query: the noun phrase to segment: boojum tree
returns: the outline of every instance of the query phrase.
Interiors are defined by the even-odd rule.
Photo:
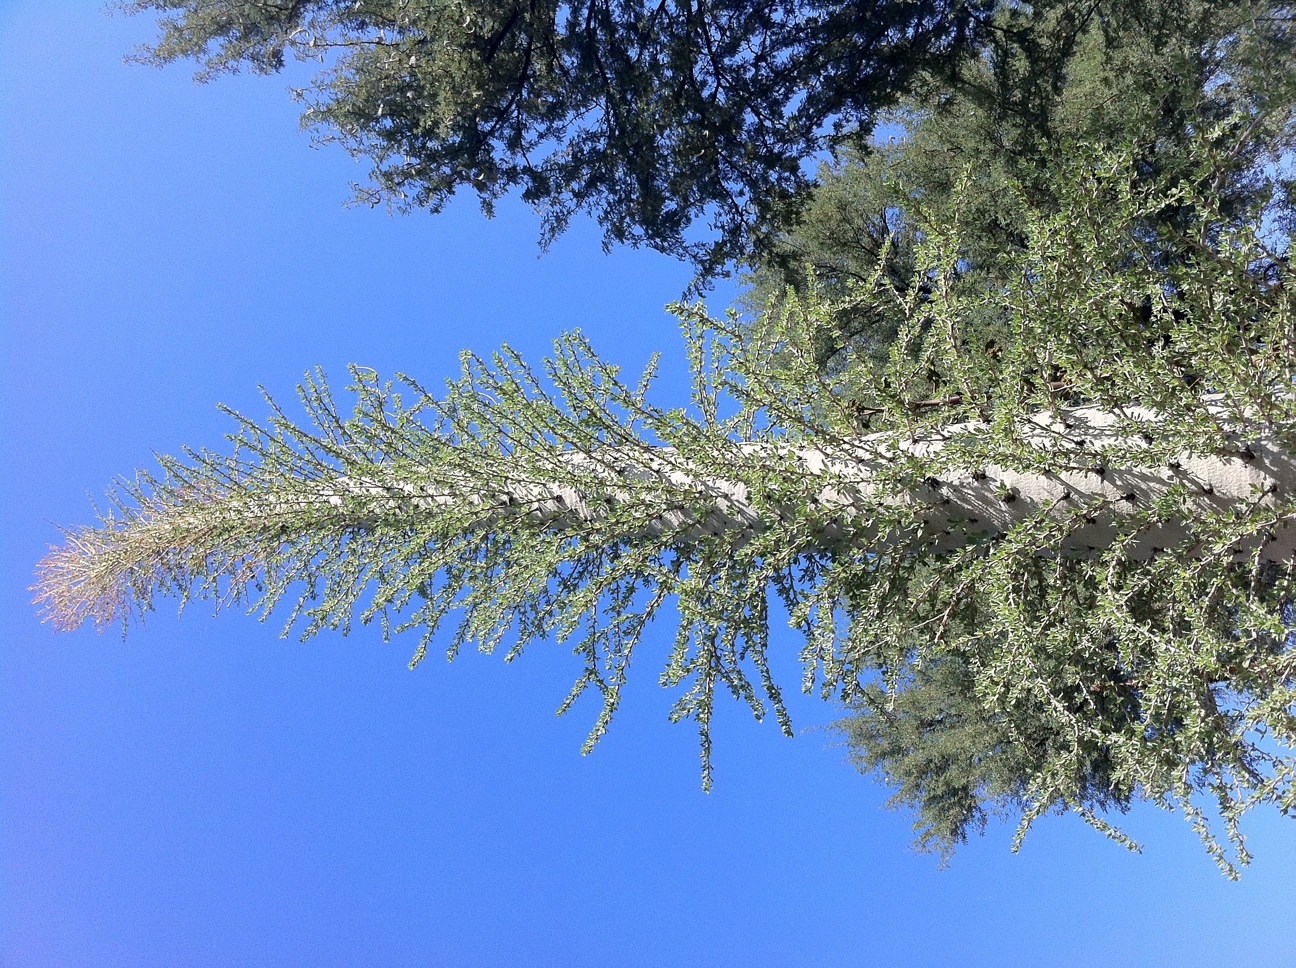
[[[317,373],[300,387],[305,421],[274,404],[265,423],[239,416],[231,454],[189,451],[120,486],[97,526],[71,531],[40,565],[38,599],[58,627],[128,622],[167,594],[281,609],[304,636],[376,621],[385,633],[416,636],[415,663],[438,641],[452,657],[467,642],[514,657],[537,639],[571,643],[583,666],[562,711],[592,688],[603,698],[586,748],[607,730],[645,626],[672,612],[679,625],[661,683],[679,691],[670,716],[698,724],[705,784],[711,783],[710,721],[717,692],[727,691],[792,730],[769,660],[771,601],[779,600],[802,637],[803,689],[867,708],[865,765],[882,771],[920,811],[920,843],[948,851],[992,808],[1016,812],[1019,840],[1040,814],[1065,809],[1132,847],[1109,814],[1141,799],[1182,811],[1227,873],[1248,859],[1238,820],[1260,803],[1296,811],[1296,664],[1292,563],[1296,554],[1296,334],[1290,270],[1267,224],[1216,213],[1208,177],[1149,185],[1127,152],[1078,152],[1059,168],[1048,211],[1025,211],[1026,240],[991,286],[962,278],[958,218],[920,226],[912,265],[922,284],[897,289],[884,266],[844,296],[791,295],[760,324],[679,305],[694,380],[690,405],[666,409],[651,401],[653,369],[631,382],[572,333],[537,370],[506,347],[488,360],[465,354],[462,376],[437,395],[404,376],[391,383],[355,367],[349,413]],[[885,363],[825,371],[817,354],[823,328],[835,325],[843,300],[899,320]],[[1199,230],[1176,241],[1185,257],[1168,266],[1157,259],[1145,226],[1170,204],[1193,209]],[[892,747],[907,729],[938,739],[950,730],[978,737],[915,766]],[[980,337],[990,319],[997,333],[992,352]]]

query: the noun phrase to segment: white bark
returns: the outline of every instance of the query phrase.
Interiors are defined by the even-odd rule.
[[[994,466],[956,468],[903,494],[884,492],[876,481],[890,459],[906,454],[938,462],[943,449],[962,438],[987,432],[979,423],[944,427],[933,440],[898,443],[893,435],[873,435],[837,452],[802,447],[794,454],[796,471],[821,482],[812,492],[836,521],[818,534],[806,536],[807,545],[838,546],[845,539],[862,550],[902,540],[869,530],[865,516],[880,500],[915,505],[938,552],[959,548],[975,535],[997,536],[1042,513],[1060,519],[1080,513],[1060,547],[1039,549],[1044,553],[1082,554],[1111,545],[1120,519],[1164,497],[1173,485],[1182,485],[1186,495],[1181,512],[1169,522],[1146,528],[1126,548],[1136,561],[1173,547],[1192,555],[1192,520],[1208,515],[1275,503],[1280,496],[1296,493],[1296,460],[1265,430],[1234,435],[1237,444],[1221,452],[1180,454],[1170,460],[1104,468],[1102,455],[1118,448],[1128,455],[1147,444],[1118,432],[1119,417],[1094,408],[1074,408],[1058,419],[1043,414],[1032,419],[1026,435],[1031,447],[1051,452],[1061,470],[1042,474]],[[756,533],[770,526],[777,511],[751,501],[746,483],[696,474],[672,448],[608,448],[591,454],[564,451],[554,455],[555,478],[568,478],[564,483],[519,483],[491,496],[439,481],[348,479],[326,499],[336,506],[361,496],[377,512],[413,506],[432,510],[466,502],[483,510],[471,529],[490,529],[508,517],[524,516],[535,526],[561,531],[601,519],[610,503],[632,500],[633,482],[709,495],[715,506],[705,517],[674,509],[650,512],[628,538],[695,540],[704,534]],[[1296,555],[1296,528],[1277,514],[1269,534],[1257,538],[1264,560],[1283,560]],[[1133,409],[1125,413],[1153,436],[1158,422],[1155,413]],[[742,453],[756,465],[778,445],[744,444]],[[1238,556],[1254,553],[1257,544],[1241,544]]]

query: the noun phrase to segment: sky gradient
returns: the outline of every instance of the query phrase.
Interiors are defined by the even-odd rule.
[[[534,647],[514,664],[472,653],[406,670],[413,642],[383,642],[374,628],[300,643],[270,623],[196,603],[180,618],[170,601],[130,634],[50,633],[29,602],[33,566],[64,525],[86,524],[108,483],[183,445],[218,446],[231,426],[215,404],[262,416],[258,385],[287,400],[304,370],[317,364],[339,379],[351,361],[432,384],[457,373],[461,348],[488,352],[505,341],[537,360],[561,330],[580,327],[608,357],[635,370],[657,349],[665,355],[657,401],[685,403],[681,339],[663,307],[687,286],[688,269],[652,252],[602,252],[596,228],[580,223],[541,258],[536,217],[514,202],[488,222],[469,199],[438,216],[397,217],[341,204],[365,169],[337,149],[312,149],[280,78],[235,77],[196,87],[183,67],[161,71],[123,63],[122,55],[150,35],[146,20],[104,16],[97,2],[0,0],[0,329],[6,378],[0,386],[0,602],[4,657],[0,704],[0,967],[205,965],[652,966],[1292,965],[1296,904],[1296,822],[1259,812],[1248,825],[1256,861],[1236,885],[1219,874],[1181,818],[1139,807],[1124,820],[1147,849],[1135,857],[1067,816],[1042,819],[1018,856],[1010,853],[1011,826],[995,824],[944,868],[910,849],[910,817],[884,809],[887,790],[855,773],[823,730],[836,711],[812,698],[793,698],[798,736],[790,741],[733,702],[716,712],[716,790],[701,792],[695,731],[665,721],[671,698],[655,684],[674,629],[662,622],[645,646],[613,730],[590,757],[578,750],[598,708],[586,700],[561,720],[552,714],[581,667],[563,646]],[[797,638],[786,630],[782,679],[795,683]]]

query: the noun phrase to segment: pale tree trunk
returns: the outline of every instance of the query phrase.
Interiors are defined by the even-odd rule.
[[[894,434],[872,435],[831,451],[757,443],[737,445],[753,467],[771,459],[792,460],[797,473],[822,482],[810,498],[832,512],[828,526],[804,537],[806,547],[827,550],[851,545],[862,551],[917,539],[880,533],[867,527],[866,516],[879,500],[908,505],[924,522],[921,544],[927,551],[950,552],[977,536],[994,538],[1041,516],[1072,520],[1059,547],[1040,547],[1040,553],[1083,554],[1110,547],[1123,517],[1162,501],[1178,487],[1180,512],[1140,531],[1124,547],[1125,556],[1137,561],[1171,548],[1191,557],[1194,520],[1275,504],[1278,496],[1296,493],[1296,459],[1267,431],[1231,434],[1231,446],[1204,453],[1180,453],[1167,459],[1106,467],[1104,455],[1117,447],[1127,456],[1152,434],[1135,439],[1115,429],[1132,418],[1154,432],[1156,416],[1133,407],[1120,417],[1098,408],[1071,408],[1058,416],[1038,415],[1030,421],[1024,442],[1049,453],[1053,471],[1029,471],[991,464],[930,475],[898,493],[876,482],[894,457],[937,463],[950,442],[985,430],[977,424],[951,425],[922,441],[899,441]],[[606,448],[592,452],[559,451],[553,458],[555,483],[526,480],[489,494],[418,479],[343,478],[320,493],[332,506],[367,507],[358,524],[420,508],[430,513],[467,502],[482,509],[471,530],[491,530],[518,518],[537,528],[559,531],[578,529],[601,520],[611,506],[636,499],[627,488],[637,484],[710,495],[715,507],[703,516],[694,509],[655,510],[645,501],[643,520],[627,539],[695,541],[706,535],[750,536],[769,528],[781,512],[753,500],[747,483],[694,472],[674,448]],[[1296,528],[1278,514],[1267,532],[1237,546],[1239,558],[1260,550],[1262,560],[1285,560],[1296,554]]]
[[[158,482],[97,527],[76,531],[41,563],[37,593],[49,616],[60,626],[110,622],[166,592],[211,583],[222,577],[241,590],[273,573],[313,581],[316,554],[354,555],[349,536],[368,534],[364,548],[377,560],[418,551],[495,531],[516,540],[539,533],[570,533],[587,552],[613,544],[659,550],[695,544],[710,534],[736,553],[760,534],[782,527],[778,554],[803,552],[831,557],[912,548],[916,554],[939,554],[1005,535],[1020,525],[1054,522],[1058,526],[1023,532],[1037,555],[1085,556],[1120,543],[1121,556],[1138,562],[1165,550],[1185,559],[1284,561],[1296,555],[1296,533],[1284,509],[1296,488],[1296,457],[1264,423],[1214,435],[1219,446],[1197,453],[1171,453],[1156,444],[1157,415],[1132,408],[1120,414],[1084,407],[1033,417],[1021,425],[1016,463],[974,460],[988,429],[979,423],[945,426],[911,439],[888,433],[837,441],[831,448],[768,442],[706,441],[698,452],[644,444],[593,446],[578,451],[533,443],[525,453],[482,457],[483,451],[449,450],[430,465],[414,460],[373,463],[344,476],[320,461],[302,478],[282,468],[260,479],[258,465],[205,465]]]

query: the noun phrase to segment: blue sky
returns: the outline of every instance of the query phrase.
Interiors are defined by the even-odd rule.
[[[1015,857],[1004,824],[966,848],[947,869],[909,849],[909,818],[882,808],[887,791],[853,772],[817,725],[832,720],[833,708],[799,697],[792,708],[802,733],[790,741],[734,704],[717,715],[715,792],[701,793],[695,733],[665,722],[670,699],[655,683],[671,630],[663,624],[644,651],[617,724],[591,757],[577,752],[597,709],[587,702],[559,721],[553,714],[580,666],[562,647],[535,647],[514,664],[476,653],[406,671],[411,644],[367,630],[300,643],[246,616],[194,605],[179,619],[169,601],[130,635],[52,634],[29,605],[33,566],[63,525],[88,522],[92,498],[157,452],[219,443],[230,427],[215,403],[260,414],[258,383],[286,398],[305,369],[318,363],[338,377],[350,361],[432,382],[455,373],[461,347],[489,351],[504,340],[537,359],[560,330],[580,326],[607,355],[637,369],[654,349],[666,354],[660,399],[683,398],[679,335],[663,308],[688,283],[687,269],[651,252],[601,252],[597,230],[581,224],[539,258],[535,217],[514,203],[489,222],[467,201],[438,216],[397,217],[341,205],[363,168],[339,151],[311,149],[280,78],[235,77],[196,87],[185,72],[124,65],[121,55],[149,36],[146,21],[104,16],[96,2],[0,2],[0,314],[5,379],[0,384],[3,686],[0,707],[0,966],[433,965],[1291,965],[1296,823],[1259,813],[1249,826],[1256,862],[1236,885],[1219,875],[1180,818],[1140,808],[1126,820],[1147,850],[1133,857],[1070,818],[1046,818]],[[797,640],[786,632],[782,673],[794,680]]]

